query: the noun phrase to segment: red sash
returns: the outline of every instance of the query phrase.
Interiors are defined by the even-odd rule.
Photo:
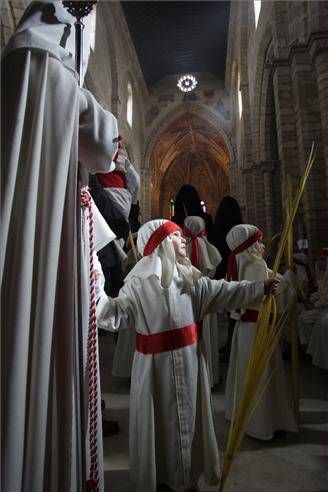
[[[144,354],[154,354],[169,351],[176,350],[198,342],[202,337],[202,321],[197,323],[193,323],[184,327],[148,335],[136,333],[136,350]]]
[[[185,226],[184,225],[183,231],[183,235],[186,237],[191,239],[191,262],[194,267],[199,268],[199,250],[197,238],[205,236],[206,234],[205,230],[203,228],[198,234],[194,234]]]

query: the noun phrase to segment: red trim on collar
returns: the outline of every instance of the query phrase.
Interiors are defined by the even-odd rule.
[[[184,236],[190,238],[191,240],[191,258],[190,258],[192,265],[196,267],[197,269],[199,266],[199,250],[197,238],[200,237],[207,235],[205,229],[202,229],[198,234],[194,234],[190,229],[185,226],[184,226],[182,231]]]

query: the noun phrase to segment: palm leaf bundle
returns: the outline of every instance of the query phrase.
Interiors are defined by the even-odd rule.
[[[245,430],[250,419],[271,380],[273,374],[263,383],[263,374],[279,342],[285,319],[285,312],[276,323],[276,304],[273,296],[269,295],[262,301],[256,326],[256,331],[253,342],[240,400],[236,406],[236,397],[233,413],[229,430],[222,471],[220,487],[220,492],[223,491],[234,457],[239,448],[245,433]],[[300,182],[299,187],[289,209],[288,219],[285,224],[283,229],[273,267],[272,276],[276,276],[288,239],[295,216],[311,169],[315,159],[314,143],[313,143],[304,174]]]
[[[138,256],[135,244],[132,233],[131,229],[129,227],[129,232],[128,234],[129,240],[132,250],[135,263],[136,265],[138,261]]]

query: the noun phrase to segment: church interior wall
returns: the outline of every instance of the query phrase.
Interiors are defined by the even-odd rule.
[[[120,2],[99,2],[97,6],[97,18],[100,24],[97,33],[101,49],[98,55],[96,51],[88,72],[93,72],[93,78],[99,80],[108,92],[109,103],[108,107],[118,119],[118,125],[130,158],[137,169],[140,171],[143,148],[144,136],[144,101],[147,96],[147,89],[138,60],[121,7]],[[129,81],[132,87],[133,113],[132,126],[127,121],[127,85]],[[102,77],[105,69],[107,73],[106,79],[114,78],[109,92],[108,82]]]
[[[117,117],[120,130],[123,136],[131,158],[136,168],[140,170],[144,139],[144,104],[147,94],[147,90],[139,63],[122,10],[120,2],[98,2],[96,18],[96,34],[95,47],[91,51],[88,69],[85,79],[85,86],[91,91],[102,106],[113,113]],[[1,6],[1,48],[3,48],[16,27],[29,1],[25,0],[16,1],[4,0]],[[132,127],[127,123],[126,116],[127,91],[126,86],[129,79],[133,88],[133,122]]]
[[[97,9],[96,43],[86,78],[86,84],[102,105],[116,115],[130,156],[141,175],[140,197],[144,221],[151,216],[151,168],[149,147],[161,135],[164,123],[174,111],[187,111],[196,106],[217,118],[225,129],[232,149],[229,173],[231,194],[240,201],[246,221],[256,223],[269,235],[276,234],[283,220],[282,212],[288,174],[295,190],[303,171],[312,141],[317,142],[317,159],[302,201],[297,229],[308,235],[312,252],[328,243],[328,49],[328,2],[266,1],[262,3],[259,21],[256,28],[253,2],[231,2],[225,79],[205,73],[198,74],[199,85],[191,94],[181,94],[176,85],[177,76],[170,76],[147,88],[120,2],[99,2]],[[1,48],[4,47],[27,5],[27,0],[12,1],[4,0],[1,5]],[[129,125],[126,118],[127,98],[127,84],[130,80],[133,93],[133,123]],[[239,89],[241,93],[243,116],[239,116]]]
[[[225,90],[223,80],[208,73],[196,73],[195,76],[199,81],[195,90],[190,93],[184,93],[179,90],[177,86],[178,76],[173,76],[167,77],[153,86],[147,99],[145,108],[146,114],[145,118],[146,138],[165,116],[176,108],[184,104],[187,112],[188,108],[188,103],[193,103],[211,110],[213,113],[219,113],[224,120],[227,127],[230,128],[230,117],[228,96]]]
[[[276,234],[283,220],[281,202],[286,195],[287,174],[291,176],[294,192],[305,167],[312,141],[317,144],[317,158],[303,197],[299,216],[296,220],[298,234],[307,235],[313,252],[328,243],[327,139],[326,135],[328,96],[326,77],[322,75],[328,67],[322,55],[323,50],[327,60],[328,30],[327,2],[263,2],[258,25],[255,30],[253,2],[232,2],[228,46],[226,88],[230,93],[233,137],[237,148],[237,168],[243,178],[240,198],[245,210],[245,219],[258,225],[269,235]],[[240,121],[237,116],[236,95],[240,87],[242,94],[243,112]],[[320,49],[310,51],[316,38],[320,38]],[[312,51],[322,58],[315,63]],[[236,83],[236,70],[240,73],[239,87]]]

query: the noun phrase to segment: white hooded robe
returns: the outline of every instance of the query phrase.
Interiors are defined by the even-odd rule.
[[[79,264],[80,246],[78,241],[81,218],[80,193],[78,183],[87,184],[88,173],[107,172],[118,147],[112,140],[118,135],[116,118],[103,110],[89,92],[79,88],[74,70],[75,57],[74,20],[65,10],[60,2],[34,2],[25,13],[17,31],[7,45],[2,65],[2,143],[1,246],[2,324],[3,335],[2,348],[3,406],[2,453],[4,460],[2,474],[2,489],[7,491],[30,490],[34,492],[63,490],[75,492],[82,489],[87,475],[85,452],[86,417],[83,413],[88,391],[85,381],[86,353],[81,354],[82,341],[89,319],[84,319],[82,302],[88,302],[88,295],[78,295],[79,287],[89,273],[89,266]],[[100,484],[102,490],[102,440],[97,442]]]
[[[206,361],[204,354],[204,340],[176,350],[148,355],[135,351],[132,371],[130,405],[130,465],[133,490],[137,492],[155,492],[158,484],[164,483],[175,490],[184,490],[197,484],[199,476],[204,473],[206,482],[211,485],[217,485],[220,476],[219,457],[211,407],[211,394]],[[223,308],[231,308],[261,299],[263,295],[263,282],[228,283],[223,280],[217,281],[202,277],[195,281],[194,285],[187,285],[175,266],[172,279],[168,287],[163,287],[161,281],[165,267],[162,262],[168,258],[158,256],[158,250],[171,238],[166,238],[150,256],[143,258],[129,274],[117,298],[111,300],[105,296],[100,299],[97,308],[97,317],[100,328],[115,331],[122,328],[134,329],[139,333],[146,335],[183,327],[203,319],[205,315]],[[190,266],[189,273],[198,272]],[[140,235],[147,225],[139,230]]]

